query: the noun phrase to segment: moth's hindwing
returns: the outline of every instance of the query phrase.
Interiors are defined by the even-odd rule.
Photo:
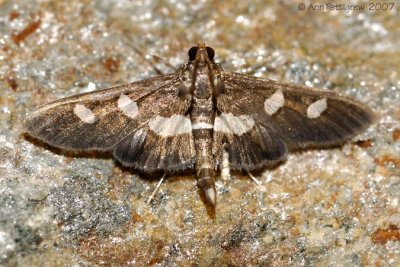
[[[180,170],[194,167],[195,152],[191,127],[190,120],[183,112],[179,112],[173,108],[150,119],[147,125],[133,132],[116,145],[114,152],[114,156],[125,165],[146,171],[164,170],[168,171]],[[175,102],[172,107],[176,106]]]
[[[217,164],[221,164],[223,149],[227,149],[229,153],[229,164],[231,169],[236,170],[249,170],[258,169],[266,165],[270,165],[282,160],[286,157],[287,151],[285,143],[277,134],[255,120],[252,115],[243,115],[230,105],[231,102],[225,102],[222,96],[219,103],[219,110],[221,113],[216,118],[214,125],[213,152],[216,157]]]
[[[235,73],[227,73],[223,73],[224,94],[219,95],[217,99],[217,108],[219,113],[226,117],[226,114],[231,114],[236,117],[230,119],[232,125],[230,130],[215,131],[214,144],[214,151],[218,156],[216,160],[220,165],[222,152],[221,140],[225,141],[231,154],[230,159],[233,169],[253,169],[263,165],[268,165],[283,157],[287,150],[309,147],[326,147],[338,145],[358,134],[367,128],[374,120],[375,116],[369,108],[349,98],[340,96],[332,92],[285,83],[280,83],[273,81]],[[241,119],[241,124],[236,121]]]

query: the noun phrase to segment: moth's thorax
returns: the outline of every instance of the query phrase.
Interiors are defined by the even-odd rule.
[[[193,88],[193,93],[194,97],[201,99],[207,99],[211,97],[213,92],[212,88],[214,87],[213,84],[213,76],[212,72],[209,71],[209,69],[206,64],[199,63],[196,69],[193,77],[194,81]]]
[[[194,97],[201,99],[206,99],[211,97],[215,97],[219,95],[224,92],[224,87],[222,77],[222,73],[223,71],[219,64],[216,63],[212,60],[206,59],[205,61],[204,57],[200,57],[200,60],[192,60],[183,65],[177,72],[179,73],[179,78],[181,81],[178,92],[179,95],[182,100],[190,100]]]

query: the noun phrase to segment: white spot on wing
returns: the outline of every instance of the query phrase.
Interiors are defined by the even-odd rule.
[[[265,100],[264,104],[264,108],[267,114],[272,115],[280,109],[284,104],[284,96],[281,90],[279,89],[267,99]]]
[[[155,133],[163,137],[167,137],[174,136],[182,134],[191,133],[192,129],[190,120],[184,116],[180,115],[174,115],[169,118],[165,118],[163,117],[157,116],[149,121],[149,128]]]
[[[133,118],[137,117],[139,113],[139,110],[137,105],[136,102],[132,101],[127,95],[123,94],[121,94],[118,100],[118,107],[122,112],[122,113],[128,117]]]
[[[315,102],[308,106],[307,111],[307,117],[311,119],[317,118],[326,110],[327,106],[327,99],[325,98],[323,98]]]
[[[74,108],[74,112],[75,114],[82,122],[87,123],[94,123],[96,120],[96,118],[92,111],[88,108],[81,104],[76,104]]]
[[[255,122],[250,116],[246,115],[235,116],[231,113],[222,113],[221,115],[215,118],[214,126],[214,130],[220,132],[231,134],[235,134],[240,136],[245,133],[249,131],[254,127],[255,123]]]
[[[205,122],[197,122],[199,123],[195,123],[192,125],[192,129],[213,129],[213,125]]]

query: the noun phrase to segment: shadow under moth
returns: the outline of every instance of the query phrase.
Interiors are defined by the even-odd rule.
[[[225,71],[214,60],[214,50],[202,43],[188,51],[189,60],[173,73],[102,90],[72,96],[57,100],[41,106],[31,113],[24,122],[24,129],[28,134],[57,148],[76,151],[105,151],[112,152],[115,158],[125,166],[132,167],[148,173],[159,171],[166,173],[194,168],[198,186],[208,204],[215,208],[216,203],[215,174],[217,170],[223,170],[224,158],[228,160],[230,169],[247,172],[269,166],[284,160],[289,151],[311,147],[320,148],[340,145],[366,129],[374,120],[374,114],[369,108],[350,98],[338,95],[332,92]]]

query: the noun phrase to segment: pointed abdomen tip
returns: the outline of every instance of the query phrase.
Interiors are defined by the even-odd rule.
[[[205,196],[207,204],[208,203],[214,207],[216,206],[216,192],[215,188],[211,187],[209,188],[205,191]]]

